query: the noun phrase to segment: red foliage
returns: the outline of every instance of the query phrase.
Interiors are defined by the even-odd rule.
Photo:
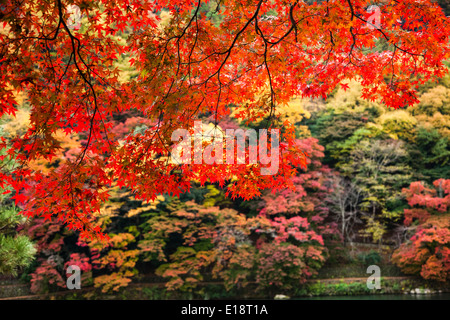
[[[428,220],[429,217],[433,214],[443,213],[447,212],[450,205],[450,179],[439,179],[433,182],[434,190],[425,186],[420,182],[415,182],[411,184],[409,189],[404,189],[403,192],[407,199],[409,205],[414,208],[410,209],[405,209],[405,224],[410,225],[416,218],[422,223]]]
[[[434,182],[434,189],[428,188],[419,182],[412,183],[409,189],[403,189],[409,204],[416,207],[412,209],[405,209],[405,224],[410,225],[416,218],[420,224],[417,228],[416,234],[411,238],[409,242],[402,244],[398,250],[393,254],[393,261],[402,268],[403,272],[420,275],[424,278],[441,281],[446,281],[450,280],[450,218],[449,214],[450,194],[450,180],[439,179]]]
[[[276,106],[286,103],[294,96],[326,97],[335,87],[349,79],[358,79],[363,85],[363,98],[370,100],[380,99],[388,106],[396,108],[417,103],[416,89],[418,85],[448,72],[442,61],[448,58],[449,27],[441,9],[432,1],[402,0],[382,6],[382,24],[379,29],[368,29],[366,9],[372,0],[324,1],[310,5],[307,1],[222,0],[223,21],[217,25],[200,13],[201,2],[175,0],[139,1],[75,0],[85,17],[75,29],[68,25],[67,3],[62,1],[4,0],[0,9],[0,47],[5,48],[0,58],[0,114],[15,114],[17,105],[13,92],[26,92],[31,106],[30,126],[25,134],[11,141],[11,149],[3,139],[0,148],[17,157],[20,166],[11,172],[0,172],[0,187],[13,186],[16,202],[25,202],[24,215],[43,217],[55,216],[71,229],[80,230],[82,237],[104,236],[99,227],[92,224],[91,217],[108,198],[107,188],[116,184],[129,187],[141,199],[152,200],[159,194],[170,193],[176,195],[190,190],[192,180],[224,183],[235,177],[229,194],[247,199],[261,195],[261,190],[269,188],[282,189],[291,185],[290,178],[296,174],[294,168],[306,166],[306,156],[295,142],[295,129],[288,121],[278,125],[283,127],[279,172],[275,175],[261,175],[260,165],[179,165],[166,163],[174,129],[191,127],[201,114],[213,114],[216,123],[229,114],[229,105],[237,105],[236,116],[248,123],[267,117],[276,124]],[[54,158],[60,146],[57,130],[73,135],[84,135],[85,143],[73,159],[47,172],[39,172],[28,166],[33,161]],[[157,124],[140,135],[129,135],[122,142],[123,130],[114,135],[111,116],[136,109],[149,121]],[[127,57],[140,76],[128,81],[119,81],[120,68],[116,64],[121,57]],[[152,12],[170,11],[170,19],[159,26],[160,17]],[[272,9],[278,13],[273,19],[263,19]],[[381,38],[391,45],[376,50]],[[397,21],[401,15],[408,32]],[[23,189],[31,189],[30,194],[24,195]],[[421,30],[426,23],[426,33]]]
[[[336,233],[336,224],[333,222],[325,222],[330,210],[325,204],[326,195],[333,191],[329,182],[333,173],[332,170],[322,165],[321,160],[324,156],[323,152],[324,147],[318,144],[318,140],[312,137],[307,139],[297,140],[297,145],[309,155],[308,168],[307,172],[301,172],[291,179],[294,185],[294,189],[287,189],[274,193],[266,193],[262,198],[263,202],[259,205],[262,207],[260,213],[269,218],[275,216],[283,216],[287,217],[300,216],[307,218],[314,226],[320,234],[331,234]]]
[[[393,254],[393,261],[402,268],[403,271],[410,274],[420,274],[423,278],[428,279],[442,281],[446,281],[450,280],[450,223],[447,221],[445,227],[437,226],[433,223],[426,223],[411,239],[409,243],[402,244],[400,248]],[[441,220],[448,220],[450,217],[446,216]]]
[[[31,292],[42,292],[48,290],[48,285],[64,288],[66,287],[66,283],[60,272],[56,269],[56,265],[57,264],[45,261],[38,267],[32,275],[31,284]]]

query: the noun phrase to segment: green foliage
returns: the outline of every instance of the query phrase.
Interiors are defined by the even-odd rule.
[[[412,116],[407,112],[403,110],[397,110],[385,113],[378,118],[378,122],[382,125],[384,131],[391,135],[392,138],[396,139],[400,138],[406,141],[413,141],[415,128],[417,123],[417,119]]]
[[[225,196],[225,194],[218,189],[213,185],[209,185],[205,188],[209,191],[204,195],[204,200],[203,205],[207,207],[220,206],[220,207],[229,206],[232,202],[230,199]]]
[[[418,287],[427,287],[430,285],[419,280],[396,280],[384,279],[383,277],[380,279],[381,289],[368,289],[366,281],[349,281],[349,282],[342,280],[336,283],[329,283],[325,281],[317,281],[301,287],[296,290],[296,296],[302,297],[307,296],[311,297],[322,296],[352,296],[374,294],[402,294]]]
[[[310,114],[309,119],[303,119],[299,124],[308,126],[312,135],[319,139],[319,143],[325,147],[325,158],[322,162],[331,166],[362,191],[362,198],[354,208],[357,213],[355,226],[364,224],[360,236],[377,241],[391,241],[387,237],[401,222],[403,210],[408,206],[400,190],[415,180],[424,180],[430,183],[437,179],[450,176],[450,93],[450,78],[448,74],[437,83],[429,82],[420,87],[420,101],[417,105],[401,110],[388,110],[376,102],[370,102],[360,99],[361,88],[359,84],[351,83],[347,90],[339,89],[325,102],[318,102],[322,106],[305,108]],[[330,208],[333,214],[341,214],[334,208]]]
[[[27,266],[33,261],[36,250],[31,242],[29,238],[23,235],[19,235],[15,237],[5,236],[4,234],[0,234],[0,274],[10,274],[16,277],[19,269]]]
[[[18,225],[22,225],[26,222],[26,218],[18,214],[19,210],[13,205],[5,206],[3,201],[3,205],[0,208],[0,274],[10,274],[15,276],[18,274],[19,270],[26,267],[33,261],[36,250],[33,244],[27,236],[18,234],[15,230]]]
[[[372,265],[379,265],[382,259],[380,255],[377,251],[371,250],[370,252],[366,253],[359,253],[357,257],[360,262],[367,266]]]
[[[442,114],[450,114],[450,89],[445,87],[441,85],[431,88],[423,94],[420,99],[420,103],[412,109],[413,114],[417,115],[420,114],[425,114],[431,116],[438,112]]]
[[[348,112],[337,114],[332,110],[322,114],[318,117],[316,119],[312,118],[315,122],[310,125],[310,128],[312,135],[318,138],[321,145],[326,146],[326,151],[333,153],[333,149],[332,146],[336,144],[343,143],[348,138],[354,135],[357,130],[365,126],[365,122],[361,115]]]
[[[364,196],[361,205],[367,225],[365,234],[370,234],[374,241],[380,241],[386,230],[385,223],[379,219],[389,220],[394,222],[401,218],[401,211],[392,207],[401,197],[401,188],[407,186],[411,179],[410,169],[405,163],[405,158],[407,154],[402,141],[390,140],[377,140],[373,141],[363,140],[357,144],[350,154],[350,161],[342,165],[341,169],[347,175],[353,177],[354,182],[363,190]]]
[[[418,177],[419,179],[424,178],[429,182],[436,180],[442,177],[446,177],[450,176],[450,142],[447,137],[442,136],[436,128],[431,127],[419,126],[416,135],[416,143],[414,147],[410,145],[409,149],[411,165],[414,169],[421,173],[423,175]]]
[[[366,143],[374,139],[381,139],[386,137],[386,134],[383,133],[380,127],[373,124],[367,124],[367,125],[356,130],[352,134],[348,139],[341,141],[334,141],[327,145],[326,148],[337,168],[340,168],[348,163],[348,159],[352,151],[358,148],[358,143]]]
[[[319,281],[308,285],[297,292],[298,295],[303,296],[307,295],[310,296],[349,296],[367,294],[371,293],[371,291],[367,286],[366,282],[356,282],[348,283],[342,282],[330,284],[326,284]]]

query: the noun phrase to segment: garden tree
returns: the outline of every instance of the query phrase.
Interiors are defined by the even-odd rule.
[[[449,98],[450,78],[446,76],[440,80],[438,85],[428,84],[420,97],[420,103],[410,108],[410,112],[416,117],[421,126],[434,127],[444,137],[450,137],[450,117]]]
[[[354,144],[358,142],[365,137],[374,137],[382,134],[382,128],[375,123],[378,117],[386,111],[386,108],[376,101],[368,101],[361,98],[362,87],[357,81],[351,81],[348,88],[339,88],[326,102],[322,108],[315,112],[312,112],[311,118],[304,122],[309,126],[313,136],[319,138],[319,143],[325,147],[325,154],[324,163],[330,165],[339,167],[339,162],[345,162]],[[308,105],[308,111],[312,111]]]
[[[416,232],[412,238],[400,246],[393,255],[392,260],[406,273],[419,275],[426,279],[442,281],[448,281],[450,278],[450,207],[450,180],[439,179],[433,182],[433,187],[428,187],[420,182],[415,182],[411,184],[409,188],[403,190],[411,208],[405,210],[405,225],[416,225]]]
[[[116,292],[122,287],[126,286],[131,282],[131,278],[137,274],[137,269],[135,268],[140,250],[129,247],[135,242],[135,237],[130,233],[123,233],[115,234],[109,233],[107,242],[95,240],[86,243],[90,251],[90,259],[86,257],[86,265],[92,265],[92,269],[101,271],[108,270],[108,273],[99,275],[93,279],[95,288],[101,288],[102,293]]]
[[[450,113],[444,114],[439,113],[441,112],[437,112],[431,116],[421,115],[416,116],[417,119],[421,126],[430,127],[434,127],[442,137],[447,138],[447,140],[449,140],[450,132]]]
[[[17,157],[20,167],[0,172],[0,187],[12,186],[15,191],[14,200],[25,204],[24,215],[49,218],[53,215],[73,229],[80,230],[83,237],[103,236],[99,226],[93,226],[91,219],[108,197],[107,188],[113,185],[130,187],[138,198],[150,200],[163,193],[178,195],[190,189],[190,180],[224,183],[232,177],[236,178],[228,191],[231,196],[254,197],[267,188],[279,189],[292,185],[290,178],[296,174],[295,168],[306,165],[306,155],[296,147],[293,124],[277,121],[277,106],[285,104],[293,97],[327,97],[339,83],[345,88],[348,80],[355,79],[362,84],[362,97],[369,100],[378,99],[389,107],[403,107],[417,102],[416,89],[419,84],[444,76],[446,69],[442,62],[448,57],[448,25],[440,7],[431,1],[385,1],[381,7],[382,22],[378,29],[369,27],[370,13],[365,10],[371,2],[367,0],[327,1],[312,4],[300,1],[262,0],[243,1],[223,0],[217,9],[223,19],[213,21],[199,9],[209,1],[153,0],[149,1],[135,0],[121,2],[81,0],[71,1],[84,15],[78,27],[71,24],[66,1],[22,1],[4,0],[0,8],[0,18],[3,29],[0,35],[0,116],[18,111],[14,92],[26,92],[31,109],[30,124],[25,134],[12,140],[10,147],[3,138],[1,146],[12,157]],[[267,116],[271,128],[283,126],[280,167],[277,175],[261,175],[261,165],[233,165],[225,162],[217,165],[167,163],[174,129],[189,128],[201,114],[214,114],[216,123],[229,113],[229,104],[237,105],[237,117],[248,123]],[[82,134],[87,138],[75,158],[47,172],[30,168],[30,162],[54,157],[61,144],[57,134],[61,129],[67,134]],[[123,144],[112,135],[110,119],[113,115],[134,108],[157,124],[140,134],[128,136]],[[138,70],[138,76],[126,82],[119,81],[121,70],[116,64],[122,55]],[[159,24],[161,9],[171,14],[163,24]],[[127,37],[125,42],[118,39],[119,35]]]
[[[309,155],[308,170],[305,172],[300,171],[292,180],[296,189],[287,189],[274,193],[267,192],[263,195],[262,200],[259,204],[261,208],[260,214],[269,217],[291,217],[300,216],[308,219],[308,220],[318,233],[322,235],[330,235],[336,233],[336,226],[329,218],[329,210],[324,201],[328,194],[335,192],[330,182],[333,178],[333,173],[331,169],[322,165],[321,160],[324,156],[323,152],[324,148],[318,144],[318,140],[314,138],[310,137],[305,139],[299,139],[296,143]]]
[[[19,214],[19,210],[12,205],[5,206],[5,202],[0,201],[0,274],[17,276],[19,270],[22,270],[26,267],[33,261],[36,250],[30,240],[26,235],[18,234],[16,231],[18,225],[23,225],[26,220],[27,219]]]
[[[389,134],[391,138],[396,139],[401,139],[409,142],[414,140],[417,120],[406,111],[402,110],[396,110],[392,112],[387,112],[382,115],[377,119],[379,123],[383,128],[383,131]]]
[[[344,181],[352,182],[358,189],[364,186],[355,182],[355,174],[354,170],[348,170],[352,160],[352,152],[360,147],[361,140],[371,143],[376,140],[399,139],[404,146],[408,153],[402,157],[402,164],[412,168],[408,173],[412,174],[412,179],[422,179],[430,183],[434,180],[449,176],[450,172],[448,162],[448,135],[444,132],[448,129],[445,118],[449,116],[436,111],[432,117],[424,114],[418,106],[428,106],[434,110],[432,97],[437,100],[437,105],[442,106],[442,100],[445,96],[440,97],[434,94],[434,88],[447,86],[447,75],[438,84],[428,83],[421,86],[421,94],[419,103],[405,110],[388,110],[373,102],[368,103],[358,97],[361,87],[358,83],[351,83],[349,89],[345,91],[341,88],[327,101],[324,107],[311,112],[311,118],[302,122],[308,125],[313,136],[318,137],[321,144],[325,146],[325,157],[323,161],[333,167],[345,177]],[[383,219],[379,227],[390,229],[395,225],[399,226],[393,233],[397,243],[407,236],[409,228],[401,223]],[[339,210],[339,193],[331,193],[329,206],[335,218],[342,217],[343,210]],[[406,203],[401,197],[396,197],[388,206],[400,215]],[[393,189],[399,190],[402,186],[398,186]],[[360,207],[361,203],[357,203],[355,207]],[[356,229],[349,230],[354,233]],[[342,189],[336,186],[336,190]]]
[[[225,265],[232,255],[235,248],[250,243],[249,234],[255,232],[256,222],[252,228],[251,223],[245,216],[231,209],[225,209],[221,210],[217,207],[206,207],[191,201],[184,203],[175,198],[167,202],[162,212],[154,212],[145,223],[144,230],[144,239],[140,241],[139,246],[142,250],[147,261],[154,261],[160,264],[156,273],[168,279],[166,286],[171,290],[179,289],[185,291],[192,291],[203,278],[204,270],[210,270],[215,277],[223,278],[221,274]],[[249,253],[249,257],[253,258],[253,254]]]
[[[401,188],[407,185],[411,178],[410,168],[405,163],[405,156],[407,155],[404,144],[401,140],[363,140],[356,144],[350,155],[350,161],[341,167],[342,171],[348,176],[353,178],[354,183],[360,188],[364,196],[360,205],[362,210],[363,216],[367,224],[365,232],[372,236],[373,241],[380,241],[382,238],[387,228],[387,223],[398,221],[402,214]]]
[[[429,181],[433,179],[438,179],[442,177],[448,177],[450,173],[450,142],[448,138],[440,134],[438,130],[431,126],[419,126],[416,132],[415,145],[410,147],[410,162],[412,167],[422,174],[421,178]]]
[[[431,116],[438,112],[442,114],[450,114],[450,110],[449,106],[450,100],[450,89],[442,85],[437,86],[432,88],[424,93],[420,97],[420,101],[412,110],[413,114],[417,115],[420,114],[425,114]]]
[[[36,292],[46,292],[60,288],[66,288],[66,276],[65,271],[69,265],[78,265],[82,272],[82,287],[92,286],[102,293],[114,293],[127,286],[138,273],[136,265],[141,253],[137,246],[137,240],[140,236],[139,220],[145,218],[146,213],[156,209],[156,205],[165,198],[160,196],[154,201],[147,203],[136,200],[130,190],[116,187],[109,190],[111,195],[109,200],[103,204],[98,215],[97,220],[103,231],[108,237],[108,241],[89,240],[80,238],[78,233],[65,229],[54,217],[48,221],[41,218],[35,218],[32,224],[26,228],[29,236],[37,242],[38,253],[36,263],[28,272],[31,277],[31,291]],[[96,292],[85,295],[87,298]]]
[[[405,218],[404,224],[410,225],[416,221],[420,223],[424,223],[433,215],[444,214],[448,212],[450,204],[450,180],[439,179],[433,182],[433,187],[429,188],[420,182],[411,183],[409,189],[403,189],[403,192],[406,196],[408,203],[412,208],[404,210]]]
[[[166,286],[171,290],[193,291],[209,271],[214,278],[223,279],[228,290],[239,284],[245,286],[251,281],[255,281],[258,289],[276,288],[288,290],[302,283],[322,266],[325,259],[325,251],[323,238],[313,230],[307,219],[297,216],[291,218],[279,217],[271,219],[262,215],[250,218],[230,208],[207,207],[191,201],[183,203],[176,197],[167,202],[163,211],[153,213],[144,225],[144,238],[138,243],[146,259],[160,264],[156,270],[157,274],[168,279]]]
[[[331,184],[333,192],[329,193],[326,199],[335,218],[338,224],[339,229],[344,245],[352,242],[355,236],[354,231],[355,224],[363,222],[359,218],[361,200],[363,196],[360,188],[356,184],[341,176],[335,175],[331,181]]]
[[[389,135],[382,130],[381,126],[375,124],[369,121],[365,126],[355,130],[348,138],[342,141],[335,141],[325,146],[326,147],[331,158],[333,159],[334,167],[342,171],[346,171],[342,168],[349,164],[348,163],[351,158],[351,154],[354,150],[358,148],[360,143],[364,141],[369,141],[382,140],[389,139]]]
[[[69,265],[78,265],[82,272],[82,287],[93,286],[103,293],[110,292],[116,292],[121,288],[126,286],[137,273],[135,266],[139,252],[135,250],[136,246],[134,237],[139,235],[136,225],[139,220],[139,215],[155,207],[159,200],[164,200],[163,196],[158,196],[155,200],[145,204],[140,201],[136,201],[130,190],[115,187],[108,190],[110,196],[109,200],[102,205],[96,219],[105,234],[109,236],[110,240],[103,243],[84,241],[80,239],[77,233],[63,228],[56,218],[46,219],[35,217],[30,224],[25,228],[30,238],[37,242],[37,253],[35,263],[26,270],[31,279],[31,291],[36,292],[46,292],[60,288],[66,288],[66,276],[65,271]],[[144,126],[149,125],[148,119],[140,117],[136,111],[131,111],[119,114],[111,121],[113,125],[113,130],[120,142],[128,134],[136,133]],[[31,164],[39,167],[41,171],[46,172],[51,168],[60,166],[77,151],[83,140],[75,136],[63,136],[61,146],[56,159],[44,160]],[[8,122],[8,128],[17,128],[19,124]]]
[[[66,229],[54,217],[50,219],[38,218],[34,218],[32,224],[30,224],[26,230],[28,236],[36,241],[37,256],[36,259],[36,266],[30,273],[31,277],[30,281],[31,285],[32,292],[44,292],[57,287],[61,287],[65,288],[66,284],[64,271],[64,264],[70,253],[71,247],[65,247],[65,238],[73,236],[74,232]],[[83,280],[82,285],[87,283]]]
[[[326,147],[327,154],[331,153],[331,158],[335,158],[332,153],[339,154],[339,152],[333,152],[339,144],[345,142],[348,138],[352,136],[357,129],[364,128],[368,114],[364,113],[363,114],[346,111],[336,114],[332,109],[328,112],[324,112],[318,116],[311,125],[311,131],[313,136],[317,137],[322,145]],[[329,154],[327,161],[334,165],[336,161],[335,159],[331,159]]]
[[[416,130],[414,132],[414,140],[408,147],[410,155],[410,164],[417,174],[416,179],[421,180],[425,180],[430,183],[442,177],[448,177],[450,173],[450,111],[448,107],[449,89],[448,77],[444,77],[437,86],[428,85],[420,97],[420,102],[409,110],[417,120]]]

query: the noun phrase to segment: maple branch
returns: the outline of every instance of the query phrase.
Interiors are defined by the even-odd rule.
[[[247,28],[254,19],[256,19],[262,4],[265,0],[260,0],[258,3],[255,13],[253,15],[246,23],[237,33],[228,49],[222,52],[216,54],[221,55],[227,54],[226,55],[226,56],[219,67],[217,71],[208,77],[203,83],[207,83],[210,79],[216,75],[218,76],[218,79],[220,83],[220,73],[221,71],[231,54],[232,49],[234,48],[237,41],[240,36]]]
[[[408,51],[401,48],[396,44],[390,41],[390,39],[386,34],[381,28],[376,28],[377,31],[381,33],[386,40],[387,41],[390,43],[397,49],[412,56],[417,56],[424,57],[424,55],[422,54],[416,54]],[[354,17],[355,17],[360,20],[367,24],[371,24],[369,22],[359,16],[360,15],[355,14],[351,0],[347,0],[347,2],[349,5],[351,12],[351,18],[352,22]]]
[[[94,123],[95,117],[98,111],[97,97],[96,92],[91,81],[90,68],[84,60],[80,53],[81,43],[79,39],[72,34],[66,23],[63,18],[62,5],[61,0],[57,0],[58,4],[58,9],[60,17],[60,23],[58,26],[62,23],[70,38],[72,46],[74,61],[74,63],[81,76],[84,81],[89,87],[93,95],[94,109],[92,117],[91,117],[89,134],[88,135],[88,139],[85,147],[81,154],[77,157],[78,165],[81,164],[90,145],[92,137]],[[86,68],[88,74],[89,80],[81,69],[77,61],[77,56]],[[75,41],[77,42],[78,46],[76,46]]]

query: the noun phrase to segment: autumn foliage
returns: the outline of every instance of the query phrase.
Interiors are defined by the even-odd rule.
[[[299,176],[306,189],[298,189],[298,197],[304,201],[310,196],[312,202],[305,206],[301,201],[292,203],[290,211],[279,207],[278,212],[264,210],[266,200],[268,205],[274,195],[278,199],[290,199],[289,193],[272,194],[267,193],[259,205],[254,206],[257,214],[252,217],[233,209],[223,190],[213,185],[194,187],[193,194],[200,193],[200,198],[191,200],[160,197],[157,201],[147,204],[139,202],[134,207],[123,210],[121,206],[129,206],[135,201],[128,190],[116,188],[111,191],[111,200],[102,207],[99,219],[103,231],[108,237],[107,241],[81,239],[78,233],[65,229],[55,220],[34,219],[27,231],[30,238],[38,240],[38,257],[37,266],[31,274],[31,289],[36,292],[66,288],[64,268],[71,264],[78,265],[82,271],[82,287],[91,286],[104,293],[114,293],[129,285],[146,265],[155,265],[155,275],[165,280],[167,289],[173,291],[190,292],[198,290],[203,282],[212,279],[223,282],[228,290],[253,284],[261,291],[275,288],[292,289],[304,283],[306,279],[316,274],[324,263],[328,253],[324,240],[337,232],[329,222],[328,211],[321,207],[319,201],[327,190],[323,185],[330,170],[322,167],[320,160],[323,154],[315,138],[297,140],[313,157],[314,167],[324,171],[325,175],[304,173]]]
[[[286,104],[294,97],[326,97],[340,84],[346,89],[348,80],[355,79],[363,85],[362,98],[373,101],[377,99],[389,107],[398,108],[417,103],[416,86],[444,75],[446,71],[442,61],[448,57],[448,25],[439,7],[431,1],[385,1],[381,7],[382,23],[379,29],[368,27],[369,14],[366,10],[371,0],[325,1],[313,4],[296,1],[245,1],[227,0],[219,2],[215,11],[221,18],[212,21],[199,9],[209,1],[182,1],[178,0],[113,2],[109,1],[73,1],[81,10],[83,17],[76,29],[68,25],[67,1],[6,1],[0,5],[2,31],[0,35],[0,115],[17,113],[17,93],[26,93],[30,108],[30,123],[25,133],[1,142],[0,147],[7,151],[7,157],[15,157],[20,165],[13,170],[0,172],[0,187],[12,186],[14,190],[13,200],[24,205],[23,214],[49,219],[53,216],[85,237],[105,237],[93,220],[109,197],[108,189],[116,185],[130,188],[138,199],[153,200],[161,194],[179,195],[190,190],[192,180],[223,184],[233,180],[227,194],[250,199],[268,188],[279,190],[292,185],[291,179],[299,168],[306,168],[307,156],[296,143],[294,125],[288,121],[280,121],[277,107]],[[190,128],[200,115],[211,114],[215,124],[231,113],[230,106],[234,108],[233,115],[248,124],[265,117],[269,128],[282,127],[280,167],[276,175],[260,175],[261,164],[237,166],[225,163],[212,166],[203,164],[179,165],[168,162],[172,131]],[[112,131],[115,115],[137,109],[147,127],[144,131],[124,136]],[[64,138],[62,134],[81,137],[81,148],[57,166],[44,169],[38,165],[44,159],[49,161],[60,155]],[[125,58],[137,73],[125,82],[121,76],[126,70],[117,66]],[[164,10],[167,18],[162,22],[160,13]]]
[[[379,1],[381,25],[371,26],[370,0],[297,1],[293,0],[125,0],[121,1],[63,0],[2,0],[0,10],[0,203],[30,219],[16,231],[31,238],[37,250],[35,261],[25,271],[34,293],[66,289],[67,267],[76,264],[82,271],[82,288],[92,288],[85,297],[115,293],[147,276],[165,283],[166,292],[202,293],[205,282],[222,282],[228,291],[245,288],[263,292],[294,292],[328,263],[343,258],[332,249],[363,241],[397,246],[391,260],[405,273],[440,282],[450,281],[450,80],[448,69],[450,26],[440,7],[432,0]],[[180,164],[171,160],[174,131],[181,128],[193,132],[196,120],[206,128],[221,132],[227,129],[280,129],[279,171],[272,175],[263,175],[261,169],[269,165],[258,158],[255,164],[228,163],[225,157],[213,164],[199,163]],[[74,23],[70,8],[74,5],[81,9],[79,20]],[[250,156],[250,141],[246,139],[245,158]],[[203,141],[203,152],[216,141]],[[9,218],[0,207],[0,222]]]
[[[433,184],[433,188],[429,188],[425,186],[420,182],[412,183],[409,189],[405,189],[404,192],[407,197],[408,202],[412,209],[405,209],[405,224],[410,225],[414,223],[418,223],[416,232],[409,242],[402,245],[394,254],[393,261],[401,267],[406,273],[415,274],[420,274],[423,278],[428,279],[442,281],[448,281],[450,278],[450,218],[448,213],[448,209],[450,204],[450,180],[438,179]]]

